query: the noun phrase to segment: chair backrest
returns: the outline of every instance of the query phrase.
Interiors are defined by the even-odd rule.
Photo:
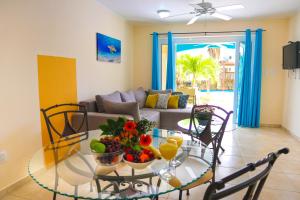
[[[257,200],[260,194],[268,176],[276,160],[282,153],[286,154],[290,151],[288,148],[284,148],[276,152],[271,153],[265,158],[254,163],[249,164],[245,167],[238,171],[220,180],[212,183],[207,189],[205,193],[204,200],[215,200],[224,198],[242,190],[248,188],[244,196],[243,200]],[[258,167],[265,164],[267,166],[259,173],[252,177],[237,184],[233,186],[226,188],[226,184],[235,179],[251,171],[253,171]]]
[[[54,144],[54,134],[58,136],[61,138],[74,134],[78,133],[82,130],[89,131],[88,124],[87,111],[85,106],[84,105],[74,104],[59,104],[47,108],[45,109],[40,109],[43,114],[47,128],[50,140],[51,143]],[[74,127],[70,121],[70,116],[75,113],[79,113],[83,114],[82,122],[80,123],[79,127]],[[59,124],[63,123],[63,129],[58,131],[58,127],[53,123],[55,117],[62,117],[63,121]]]
[[[212,144],[213,150],[213,158],[212,169],[214,173],[215,171],[216,165],[220,148],[225,130],[230,117],[233,111],[229,111],[229,112],[222,108],[218,106],[210,105],[194,105],[192,111],[190,121],[189,134],[191,134],[192,138],[196,138],[198,139],[207,145]],[[205,128],[199,131],[199,125],[204,121],[206,123],[202,124]],[[216,129],[211,126],[213,126],[219,127]],[[214,182],[214,176],[212,180]],[[199,116],[201,117],[199,120]]]

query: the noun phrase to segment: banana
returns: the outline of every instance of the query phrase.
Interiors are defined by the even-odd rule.
[[[151,145],[147,146],[143,146],[142,148],[146,149],[152,152],[153,153],[155,158],[157,159],[161,159],[161,154],[159,150],[153,146]]]

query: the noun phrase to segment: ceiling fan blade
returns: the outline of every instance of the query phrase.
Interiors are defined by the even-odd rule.
[[[192,18],[187,24],[188,25],[190,25],[194,23],[198,20],[200,16],[196,16]]]
[[[172,15],[164,18],[165,19],[176,17],[186,15],[195,14],[195,12],[187,12],[189,13],[184,13]]]
[[[224,20],[226,20],[227,21],[232,19],[232,17],[230,16],[219,13],[213,13],[211,16]]]
[[[231,5],[227,6],[219,7],[216,8],[217,11],[221,11],[234,10],[246,8],[242,5],[240,4],[234,4],[236,5]]]

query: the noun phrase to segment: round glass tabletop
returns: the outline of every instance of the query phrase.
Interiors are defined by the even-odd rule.
[[[222,121],[219,119],[215,117],[213,117],[211,124],[211,131],[214,132],[218,132],[220,129],[222,125]],[[185,119],[178,121],[177,125],[181,128],[185,130],[186,133],[189,129],[190,123],[190,118],[186,118],[188,119]],[[196,120],[198,132],[202,132],[205,129],[206,125],[209,122],[206,120],[202,120],[200,121]],[[232,123],[228,123],[226,127],[225,132],[228,132],[233,131],[236,129],[236,125],[235,125]],[[191,131],[196,131],[194,126],[193,124],[191,128],[193,130]]]
[[[184,141],[176,156],[177,163],[176,167],[172,169],[172,176],[167,179],[163,176],[161,172],[170,168],[168,162],[163,159],[154,161],[144,169],[138,170],[132,168],[124,162],[120,162],[117,166],[106,166],[98,165],[93,154],[90,149],[90,141],[93,139],[99,139],[101,132],[99,129],[85,133],[80,133],[55,144],[47,146],[35,153],[30,161],[28,169],[30,175],[35,182],[45,189],[58,194],[75,198],[86,199],[129,199],[150,198],[179,189],[196,181],[202,177],[211,167],[213,156],[213,151],[201,143],[192,141],[190,136],[182,134]],[[179,134],[180,133],[159,129],[155,129],[151,132],[153,139],[152,145],[157,148],[161,142],[165,142],[167,136]]]

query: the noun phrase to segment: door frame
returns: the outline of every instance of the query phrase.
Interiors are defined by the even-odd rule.
[[[239,68],[240,62],[240,43],[245,41],[244,40],[244,35],[218,35],[214,36],[175,36],[173,40],[173,45],[181,44],[210,43],[232,42],[236,44],[235,67],[235,75],[234,94],[234,98],[233,107],[234,111],[233,116],[233,124],[236,124],[237,119],[238,93]],[[166,45],[168,44],[168,40],[166,36],[164,36],[159,38],[159,56],[160,64],[162,64],[161,51],[162,45]],[[162,65],[161,66],[161,71],[162,69]],[[176,57],[176,53],[175,51],[175,55]]]

